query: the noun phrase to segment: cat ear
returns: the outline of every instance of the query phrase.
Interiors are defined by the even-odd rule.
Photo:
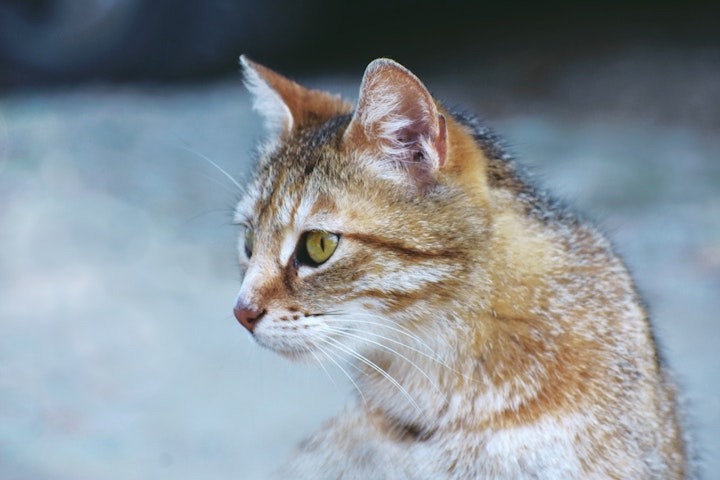
[[[320,123],[340,114],[349,113],[353,107],[338,96],[322,91],[307,89],[264,66],[250,60],[243,54],[239,59],[243,68],[245,83],[254,98],[253,106],[265,119],[266,128],[275,136],[283,136],[304,125],[312,123]]]
[[[447,152],[447,129],[444,116],[439,113],[434,99],[426,88],[416,76],[404,67],[392,60],[386,59],[377,59],[368,65],[363,78],[357,108],[345,135],[345,142],[356,148],[370,147],[375,153],[379,153],[381,162],[389,162],[394,167],[400,166],[412,174],[429,174],[444,166]]]

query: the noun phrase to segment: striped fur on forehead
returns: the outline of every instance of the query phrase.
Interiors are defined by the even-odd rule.
[[[288,224],[301,197],[314,194],[308,187],[314,187],[319,194],[322,185],[309,185],[308,181],[319,163],[333,162],[333,150],[332,146],[338,142],[344,128],[350,120],[349,115],[339,115],[319,125],[306,126],[295,131],[281,144],[275,145],[271,151],[261,151],[257,163],[256,174],[246,194],[239,203],[236,212],[236,221],[259,221],[259,217],[267,217],[277,224]]]

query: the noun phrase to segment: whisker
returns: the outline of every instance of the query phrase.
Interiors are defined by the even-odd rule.
[[[329,313],[334,317],[341,317],[332,319],[334,323],[357,323],[381,327],[404,335],[416,341],[429,350],[433,352],[435,350],[416,335],[409,331],[398,322],[382,317],[365,313],[360,315],[371,318],[377,318],[383,321],[378,321],[358,319],[354,313],[346,313],[339,311]],[[430,360],[447,369],[451,372],[465,379],[476,383],[478,379],[461,371],[449,364],[443,361],[435,355],[431,355],[402,342],[385,336],[375,332],[365,332],[376,337],[406,348]],[[386,324],[387,320],[400,328],[394,327]],[[352,318],[341,318],[347,316]]]
[[[234,185],[242,192],[243,188],[240,183],[236,180],[224,169],[215,162],[205,155],[191,148],[186,144],[178,146],[181,148],[190,153],[191,153],[204,160],[214,167],[230,181]]]
[[[394,378],[388,373],[376,364],[363,355],[344,345],[336,340],[327,338],[327,341],[332,343],[335,348],[342,351],[355,358],[359,361],[367,365],[376,371],[384,377],[396,387],[418,412],[422,413],[422,410],[406,389]]]
[[[330,379],[334,386],[336,391],[340,392],[340,389],[337,383],[333,377],[327,369],[322,361],[315,352],[315,351],[309,348],[309,352],[315,359],[325,373]],[[324,354],[327,355],[322,349],[318,349]]]
[[[360,396],[363,402],[363,404],[367,405],[367,401],[360,388],[351,375],[341,366],[339,362],[334,359],[331,353],[317,343],[315,345],[317,349],[321,351],[331,362],[337,366],[350,381]],[[325,341],[326,344],[331,347],[334,346]]]
[[[430,351],[434,353],[434,351],[430,346],[417,336],[408,331],[400,325],[401,328],[396,328],[383,323],[369,320],[364,320],[355,317],[349,318],[333,319],[333,322],[340,323],[357,323],[378,326],[404,335],[419,343]],[[452,368],[447,364],[439,359],[436,355],[432,355],[410,345],[400,341],[383,335],[376,332],[366,332],[379,338],[404,347],[425,357],[447,368]]]
[[[434,351],[435,350],[418,336],[410,331],[400,323],[391,319],[377,315],[373,315],[368,313],[361,313],[363,314],[339,312],[331,315],[342,315],[350,318],[342,318],[341,321],[349,322],[362,323],[379,326],[396,332],[404,335],[414,340],[430,351]],[[382,321],[363,320],[357,317],[368,317],[372,319],[377,319]],[[388,322],[396,326],[387,325]]]
[[[236,195],[237,191],[229,187],[226,183],[221,181],[214,176],[206,173],[202,173],[202,175],[205,179],[221,188],[229,194]]]
[[[353,318],[349,319],[341,319],[338,321],[334,321],[334,323],[348,323],[352,324],[356,323],[379,326],[398,333],[404,334],[410,338],[417,341],[416,337],[407,333],[402,330],[376,322],[365,320],[360,320]],[[383,335],[376,332],[366,332],[375,336],[393,343],[402,346],[428,358],[437,361],[442,364],[436,357],[405,343]],[[423,345],[429,349],[430,349],[429,345]],[[361,330],[356,328],[353,330]]]
[[[221,214],[226,215],[229,211],[226,209],[208,209],[201,212],[195,214],[191,216],[184,221],[182,225],[186,225],[190,224],[195,221],[209,215],[219,215]]]
[[[406,356],[394,349],[384,344],[346,331],[341,329],[325,326],[324,329],[328,331],[348,337],[359,339],[367,342],[396,355],[407,362],[419,371],[430,383],[436,390],[440,391],[439,387],[427,374],[422,368]],[[388,339],[384,337],[380,337],[392,342],[392,339]],[[405,345],[399,342],[394,342],[400,345],[405,346]]]

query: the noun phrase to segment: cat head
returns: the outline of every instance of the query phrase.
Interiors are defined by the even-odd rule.
[[[334,95],[306,88],[242,56],[246,83],[254,98],[254,106],[264,118],[271,138],[261,152],[254,180],[236,210],[236,220],[242,230],[239,243],[239,259],[244,275],[234,311],[237,318],[261,344],[289,357],[315,359],[357,356],[434,337],[440,323],[454,321],[454,311],[482,305],[483,270],[476,254],[488,231],[482,207],[485,190],[481,150],[474,145],[471,133],[438,105],[421,81],[404,67],[389,59],[374,60],[365,71],[356,108]],[[473,298],[460,298],[472,286]]]

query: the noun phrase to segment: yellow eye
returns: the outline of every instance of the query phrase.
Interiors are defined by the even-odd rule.
[[[307,254],[307,263],[316,266],[321,264],[328,260],[332,255],[337,247],[339,238],[338,235],[324,231],[316,230],[305,233],[304,242],[305,251]]]
[[[244,230],[244,248],[246,256],[249,258],[252,256],[254,245],[254,233],[251,228],[246,226]]]

